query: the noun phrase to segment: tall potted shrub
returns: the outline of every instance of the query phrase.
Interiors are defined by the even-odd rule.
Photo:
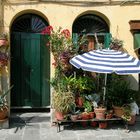
[[[113,104],[113,108],[116,116],[121,117],[123,116],[121,115],[125,115],[124,108],[125,106],[130,104],[131,103],[135,100],[136,91],[135,91],[131,89],[130,90],[130,85],[129,81],[125,80],[127,79],[127,76],[121,76],[114,74],[113,74],[110,79],[108,83],[109,83],[107,89],[107,102],[109,107],[110,105],[110,108]]]

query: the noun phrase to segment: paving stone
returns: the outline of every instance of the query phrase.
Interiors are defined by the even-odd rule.
[[[61,140],[61,139],[60,135],[56,135],[54,134],[52,135],[48,134],[45,136],[41,137],[41,139],[39,140]],[[25,138],[25,140],[26,140],[26,139]]]
[[[12,134],[14,135],[9,135],[4,139],[7,140],[22,140],[22,136],[18,135],[16,135]]]
[[[14,118],[14,116],[12,116],[13,118],[11,123],[10,124],[10,128],[8,129],[0,130],[0,140],[21,140],[22,137],[22,140],[86,140],[90,139],[99,140],[140,140],[140,122],[138,122],[133,126],[129,126],[130,132],[128,133],[125,132],[124,125],[120,124],[112,124],[106,129],[101,129],[89,127],[83,128],[82,126],[74,127],[73,128],[69,126],[67,127],[61,126],[61,132],[57,133],[57,127],[55,126],[51,126],[51,123],[46,119],[44,119],[44,114],[42,116],[42,113],[25,113],[21,114],[20,114]],[[25,122],[25,120],[28,120],[29,123]],[[47,115],[45,116],[49,118],[49,115]],[[42,117],[42,121],[41,119],[40,117]],[[138,116],[139,117],[140,119],[140,116]]]
[[[61,138],[61,140],[81,140],[76,137],[69,137],[71,138],[64,137],[66,138]],[[85,139],[84,138],[84,140],[85,140]]]
[[[96,139],[95,135],[79,135],[79,136],[78,140],[92,140],[92,139],[96,140]]]
[[[52,128],[50,127],[54,127],[57,128],[55,126],[51,126],[51,123],[44,123],[40,125],[41,129],[43,128],[48,129]]]
[[[96,140],[120,140],[122,139],[118,136],[113,136],[109,135],[111,136],[100,136],[96,137]]]
[[[67,138],[70,137],[68,138],[72,137],[76,137],[76,133],[74,131],[70,130],[65,130],[63,131],[62,131],[59,133],[61,137],[65,137]]]
[[[14,127],[10,129],[9,130],[9,134],[17,134],[22,135],[24,133],[25,127],[23,127],[19,125],[19,126]]]
[[[40,130],[29,129],[31,130],[26,130],[24,131],[24,135],[39,135],[40,131],[39,133]]]
[[[25,127],[25,129],[28,129],[26,130],[31,129],[35,129],[33,130],[37,129],[35,130],[40,129],[40,124],[39,123],[37,124],[33,124],[27,123]]]
[[[115,132],[111,129],[98,129],[94,131],[94,134],[97,136],[112,136],[110,135],[116,136],[117,134],[115,130]]]
[[[3,139],[9,134],[8,131],[8,129],[1,129],[0,132],[0,140],[2,138]]]
[[[140,137],[130,137],[128,138],[123,138],[120,140],[140,140]]]
[[[80,129],[74,130],[77,135],[81,135],[85,134],[90,135],[92,134],[92,130],[86,129],[87,128],[83,129],[84,128]]]
[[[31,134],[26,134],[24,135],[22,140],[43,140],[41,139],[40,139],[40,135],[35,134],[37,135],[33,134],[35,135]],[[49,139],[48,138],[48,140],[49,140]]]

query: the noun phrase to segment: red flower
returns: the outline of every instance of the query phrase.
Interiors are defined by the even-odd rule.
[[[56,64],[58,63],[54,62],[51,64],[55,67],[58,65]]]
[[[53,27],[51,26],[47,26],[47,27],[43,29],[41,33],[45,35],[45,34],[50,35],[53,30]]]
[[[63,35],[67,38],[70,38],[70,31],[67,29],[65,29],[60,33],[65,34]]]

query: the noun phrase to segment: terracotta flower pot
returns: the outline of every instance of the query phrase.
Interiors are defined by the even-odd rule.
[[[93,112],[89,112],[89,119],[93,119],[95,117],[95,113]]]
[[[113,116],[113,114],[107,114],[106,117],[106,119],[111,119]]]
[[[64,118],[64,116],[61,112],[55,111],[55,116],[57,120],[63,120]]]
[[[7,46],[7,40],[5,39],[0,39],[0,46]]]
[[[88,123],[84,121],[85,122],[81,122],[81,125],[84,127],[86,127]]]
[[[96,119],[105,119],[105,116],[106,108],[102,108],[98,107],[100,108],[95,108],[94,111],[96,115]]]
[[[0,120],[1,120],[5,119],[8,115],[8,109],[7,108],[3,108],[3,110],[0,110]]]
[[[124,111],[123,107],[113,106],[113,108],[115,116],[119,117],[123,117],[121,116],[124,115]]]
[[[82,120],[88,120],[89,118],[89,113],[82,113],[81,116]]]
[[[91,121],[90,125],[93,127],[96,127],[98,123],[95,121]]]
[[[107,128],[107,122],[99,122],[99,127],[100,129],[104,129]]]
[[[76,121],[79,117],[78,115],[71,115],[71,117],[70,117],[72,121]]]
[[[130,122],[129,120],[128,123],[130,125],[134,125],[136,121],[136,115],[132,115],[131,118]]]

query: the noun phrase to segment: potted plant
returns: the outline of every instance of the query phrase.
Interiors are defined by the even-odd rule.
[[[99,127],[100,129],[104,129],[107,128],[107,122],[106,121],[104,122],[99,122]]]
[[[77,106],[82,107],[83,107],[84,101],[85,101],[84,94],[88,94],[93,92],[94,89],[95,91],[95,85],[94,81],[91,77],[85,76],[78,76],[76,77],[75,78],[75,79],[73,83],[73,86],[70,88],[72,89],[76,96],[76,102]]]
[[[68,91],[69,92],[64,92],[58,91],[60,92],[54,92],[53,95],[53,104],[52,104],[54,109],[55,109],[57,115],[58,113],[61,114],[61,118],[56,118],[59,120],[64,118],[62,116],[70,112],[72,108],[73,105],[74,107],[75,103],[75,99],[73,93]]]
[[[94,108],[94,111],[96,115],[96,119],[105,119],[106,107],[102,106],[98,106],[100,107]]]
[[[112,76],[111,74],[110,80],[107,81],[109,81],[107,87],[107,103],[110,109],[113,105],[113,108],[114,112],[117,117],[122,117],[120,116],[124,115],[124,105],[125,105],[129,104],[133,102],[135,98],[135,91],[131,89],[130,90],[130,85],[129,81],[126,80],[127,76],[122,76],[114,74]]]
[[[0,97],[0,120],[4,120],[8,115],[9,108],[8,107],[7,96],[13,86],[11,87],[6,91],[5,92],[1,92]]]
[[[123,41],[117,38],[113,37],[111,39],[110,45],[110,49],[118,50],[122,48],[123,46]]]
[[[7,66],[9,58],[10,58],[8,53],[2,52],[0,50],[0,67],[2,67]]]
[[[5,46],[7,46],[8,42],[7,38],[8,40],[7,35],[6,33],[1,33],[0,36],[0,47]]]
[[[76,110],[76,105],[73,105],[71,111],[70,119],[73,121],[75,121],[79,119],[81,119],[80,110]]]

